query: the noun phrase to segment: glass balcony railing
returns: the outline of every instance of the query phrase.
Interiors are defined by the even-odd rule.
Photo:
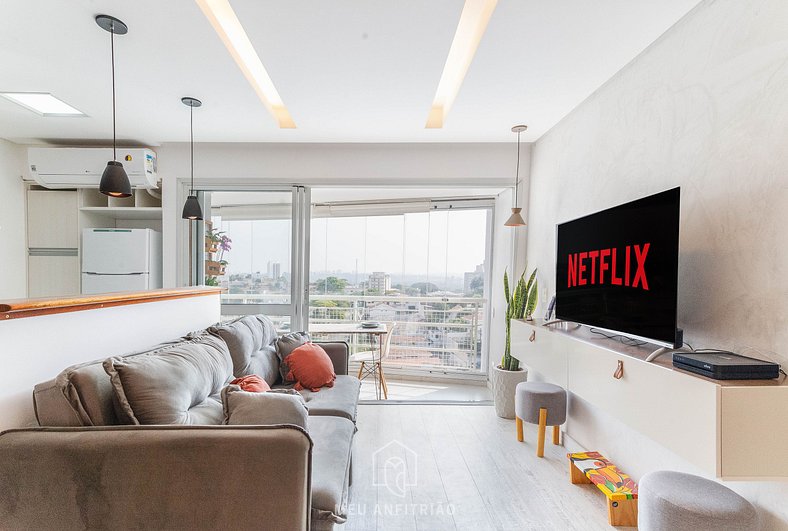
[[[482,367],[482,353],[485,307],[487,302],[484,298],[466,297],[440,297],[335,295],[311,294],[310,298],[309,313],[310,324],[337,323],[357,323],[363,321],[395,322],[389,355],[386,361],[386,368],[399,368],[419,371],[460,372],[480,372]],[[370,350],[375,339],[362,333],[339,338],[348,342],[352,353]],[[253,295],[225,294],[222,298],[225,304],[251,304],[271,301],[271,295]],[[275,324],[286,329],[290,321],[286,318],[274,319]],[[324,339],[338,339],[334,334]]]

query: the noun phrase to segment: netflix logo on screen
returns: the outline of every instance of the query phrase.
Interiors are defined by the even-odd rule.
[[[649,287],[646,271],[646,261],[652,243],[648,242],[641,245],[627,245],[621,249],[614,247],[568,254],[568,263],[567,288],[592,284],[623,286],[642,289],[648,291]]]
[[[624,333],[641,338],[654,339],[668,345],[677,341],[678,268],[679,258],[680,190],[675,188],[558,224],[556,228],[555,280],[556,298],[555,312],[558,319]]]

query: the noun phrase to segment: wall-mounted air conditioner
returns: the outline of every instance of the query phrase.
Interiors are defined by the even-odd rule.
[[[31,179],[44,187],[53,189],[74,188],[97,188],[108,161],[113,160],[113,149],[109,148],[28,148],[28,159]],[[157,166],[156,154],[152,150],[141,148],[117,148],[117,160],[122,163],[133,188],[141,188],[154,189],[158,187]]]

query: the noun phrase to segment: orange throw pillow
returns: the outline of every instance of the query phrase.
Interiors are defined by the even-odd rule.
[[[333,365],[330,358],[322,347],[311,342],[307,342],[293,350],[285,359],[290,369],[287,379],[296,381],[295,390],[309,389],[316,392],[322,387],[333,387],[336,376]]]
[[[271,390],[270,386],[264,379],[257,375],[250,375],[237,378],[230,382],[231,385],[238,385],[243,391],[250,392],[265,392]]]

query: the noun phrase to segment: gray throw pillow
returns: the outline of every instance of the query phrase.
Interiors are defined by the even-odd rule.
[[[289,424],[296,425],[306,430],[307,428],[308,410],[303,398],[298,392],[291,390],[274,390],[258,393],[244,391],[237,385],[228,385],[222,390],[221,395],[224,414],[224,423],[230,425],[256,425]]]
[[[310,341],[310,335],[306,332],[294,332],[280,336],[277,342],[277,353],[280,363],[279,368],[280,374],[284,383],[294,383],[294,380],[286,378],[291,371],[286,361],[287,356],[296,348]]]
[[[220,394],[221,390],[232,378],[232,363],[226,343],[219,337],[205,333],[193,336],[166,349],[124,358],[111,358],[104,361],[103,366],[110,378],[118,408],[119,418],[129,424],[222,424],[223,416]]]

